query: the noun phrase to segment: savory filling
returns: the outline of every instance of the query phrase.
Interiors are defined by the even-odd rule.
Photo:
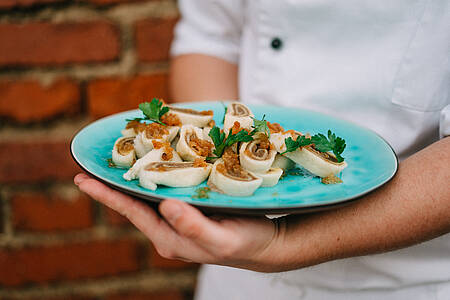
[[[284,128],[278,123],[273,123],[267,122],[267,125],[270,131],[270,133],[276,133],[283,132],[284,130]]]
[[[213,111],[212,110],[202,111],[198,111],[191,109],[174,107],[170,107],[171,112],[172,111],[184,113],[196,115],[211,116],[213,115]]]
[[[259,139],[249,143],[245,151],[246,155],[256,160],[264,160],[268,159],[270,150],[272,149],[271,144],[268,139],[266,135],[260,135]]]
[[[148,139],[161,139],[164,135],[168,135],[169,133],[169,131],[164,126],[157,123],[150,123],[152,124],[148,124],[145,129],[145,134]]]
[[[246,181],[250,181],[258,179],[252,175],[241,167],[239,160],[238,154],[234,152],[232,148],[228,147],[224,152],[222,158],[224,163],[219,163],[216,168],[217,171],[230,178],[235,180]]]
[[[134,150],[134,137],[130,137],[132,138],[125,138],[119,141],[117,148],[118,153],[124,156],[125,155],[129,154],[130,152]]]
[[[135,120],[131,120],[133,121],[128,122],[125,128],[128,129],[133,129],[136,134],[145,130],[146,126],[146,124]]]
[[[164,147],[163,152],[162,156],[161,154],[161,159],[164,161],[170,161],[173,157],[173,153],[174,149],[171,147],[170,143],[166,142],[162,142],[155,140],[152,141],[153,146],[155,149],[159,149]]]
[[[242,117],[251,115],[249,109],[245,106],[241,104],[235,103],[234,102],[231,106],[232,109],[231,114],[235,116]]]
[[[331,153],[327,152],[321,152],[315,149],[313,144],[309,146],[305,147],[306,149],[315,154],[324,160],[330,163],[336,164],[338,165],[343,164],[338,162],[336,157]]]
[[[180,120],[176,114],[166,113],[160,118],[161,122],[162,122],[168,126],[182,126],[182,124]]]
[[[211,156],[214,145],[208,141],[206,140],[199,139],[195,133],[190,133],[192,134],[187,134],[185,138],[186,142],[189,146],[197,155],[205,157]]]
[[[146,172],[147,171],[156,171],[161,172],[170,171],[178,169],[181,169],[194,167],[194,163],[192,162],[153,162],[149,164],[145,167]]]

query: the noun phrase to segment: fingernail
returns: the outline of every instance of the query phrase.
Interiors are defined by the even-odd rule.
[[[181,216],[182,210],[181,206],[178,203],[174,202],[170,202],[165,204],[166,208],[165,206],[164,213],[165,217],[171,222],[174,222],[177,218]]]
[[[76,186],[77,184],[77,186],[83,182],[86,178],[86,175],[84,174],[79,174],[74,177],[74,182]]]

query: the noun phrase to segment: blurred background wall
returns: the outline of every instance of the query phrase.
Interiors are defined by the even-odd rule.
[[[72,177],[78,171],[69,154],[69,141],[78,129],[97,118],[120,111],[135,108],[141,101],[155,96],[167,99],[168,51],[178,13],[175,1],[165,0],[0,0],[0,264],[0,299],[94,299],[98,300],[141,299],[191,299],[198,265],[162,259],[142,235],[131,226],[127,220],[79,193],[72,183]]]

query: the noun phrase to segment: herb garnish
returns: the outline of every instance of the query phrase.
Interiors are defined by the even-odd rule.
[[[200,188],[197,188],[195,191],[196,195],[193,195],[192,198],[204,199],[208,199],[209,197],[209,192],[212,190],[208,187],[204,187]]]
[[[337,136],[328,129],[328,137],[320,133],[315,135],[310,138],[303,136],[298,136],[297,140],[293,140],[291,137],[285,138],[286,150],[283,154],[294,151],[298,148],[306,146],[313,144],[315,149],[321,152],[327,152],[332,151],[336,157],[338,163],[345,161],[341,155],[346,147],[345,140]]]
[[[167,124],[161,123],[160,119],[163,115],[169,111],[169,108],[166,106],[162,107],[163,103],[162,101],[156,98],[152,98],[151,102],[146,102],[139,104],[139,109],[143,112],[144,116],[144,118],[140,118],[128,119],[125,121],[139,121],[139,122],[147,120],[152,121],[165,126]]]
[[[230,128],[229,134],[226,138],[225,132],[221,132],[219,127],[214,126],[210,131],[208,135],[210,136],[213,141],[215,148],[213,152],[217,157],[207,157],[207,159],[219,158],[222,156],[225,149],[230,146],[237,142],[249,142],[253,140],[253,138],[247,131],[243,129],[236,134],[232,134],[232,130]]]
[[[262,133],[266,134],[267,137],[270,138],[270,131],[267,122],[267,120],[265,120],[265,116],[264,114],[262,120],[259,120],[255,118],[251,117],[252,118],[254,122],[253,127],[252,125],[253,131],[249,134],[253,135],[258,132],[262,132]]]
[[[227,115],[227,106],[222,102],[220,103],[223,105],[224,109],[224,113],[222,121],[222,124],[224,124],[226,113]]]

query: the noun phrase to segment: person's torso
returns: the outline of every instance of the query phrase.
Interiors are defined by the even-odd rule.
[[[326,0],[290,1],[246,1],[245,25],[242,37],[242,52],[240,60],[240,98],[245,103],[260,103],[293,106],[321,112],[345,119],[374,130],[391,144],[401,159],[425,147],[438,139],[439,112],[449,103],[450,1],[407,0],[391,1],[353,0],[343,2]],[[287,272],[279,275],[280,280],[293,284],[313,286],[326,289],[345,289],[350,290],[398,288],[407,286],[450,281],[450,234],[410,248],[383,254],[341,260],[298,271]]]

